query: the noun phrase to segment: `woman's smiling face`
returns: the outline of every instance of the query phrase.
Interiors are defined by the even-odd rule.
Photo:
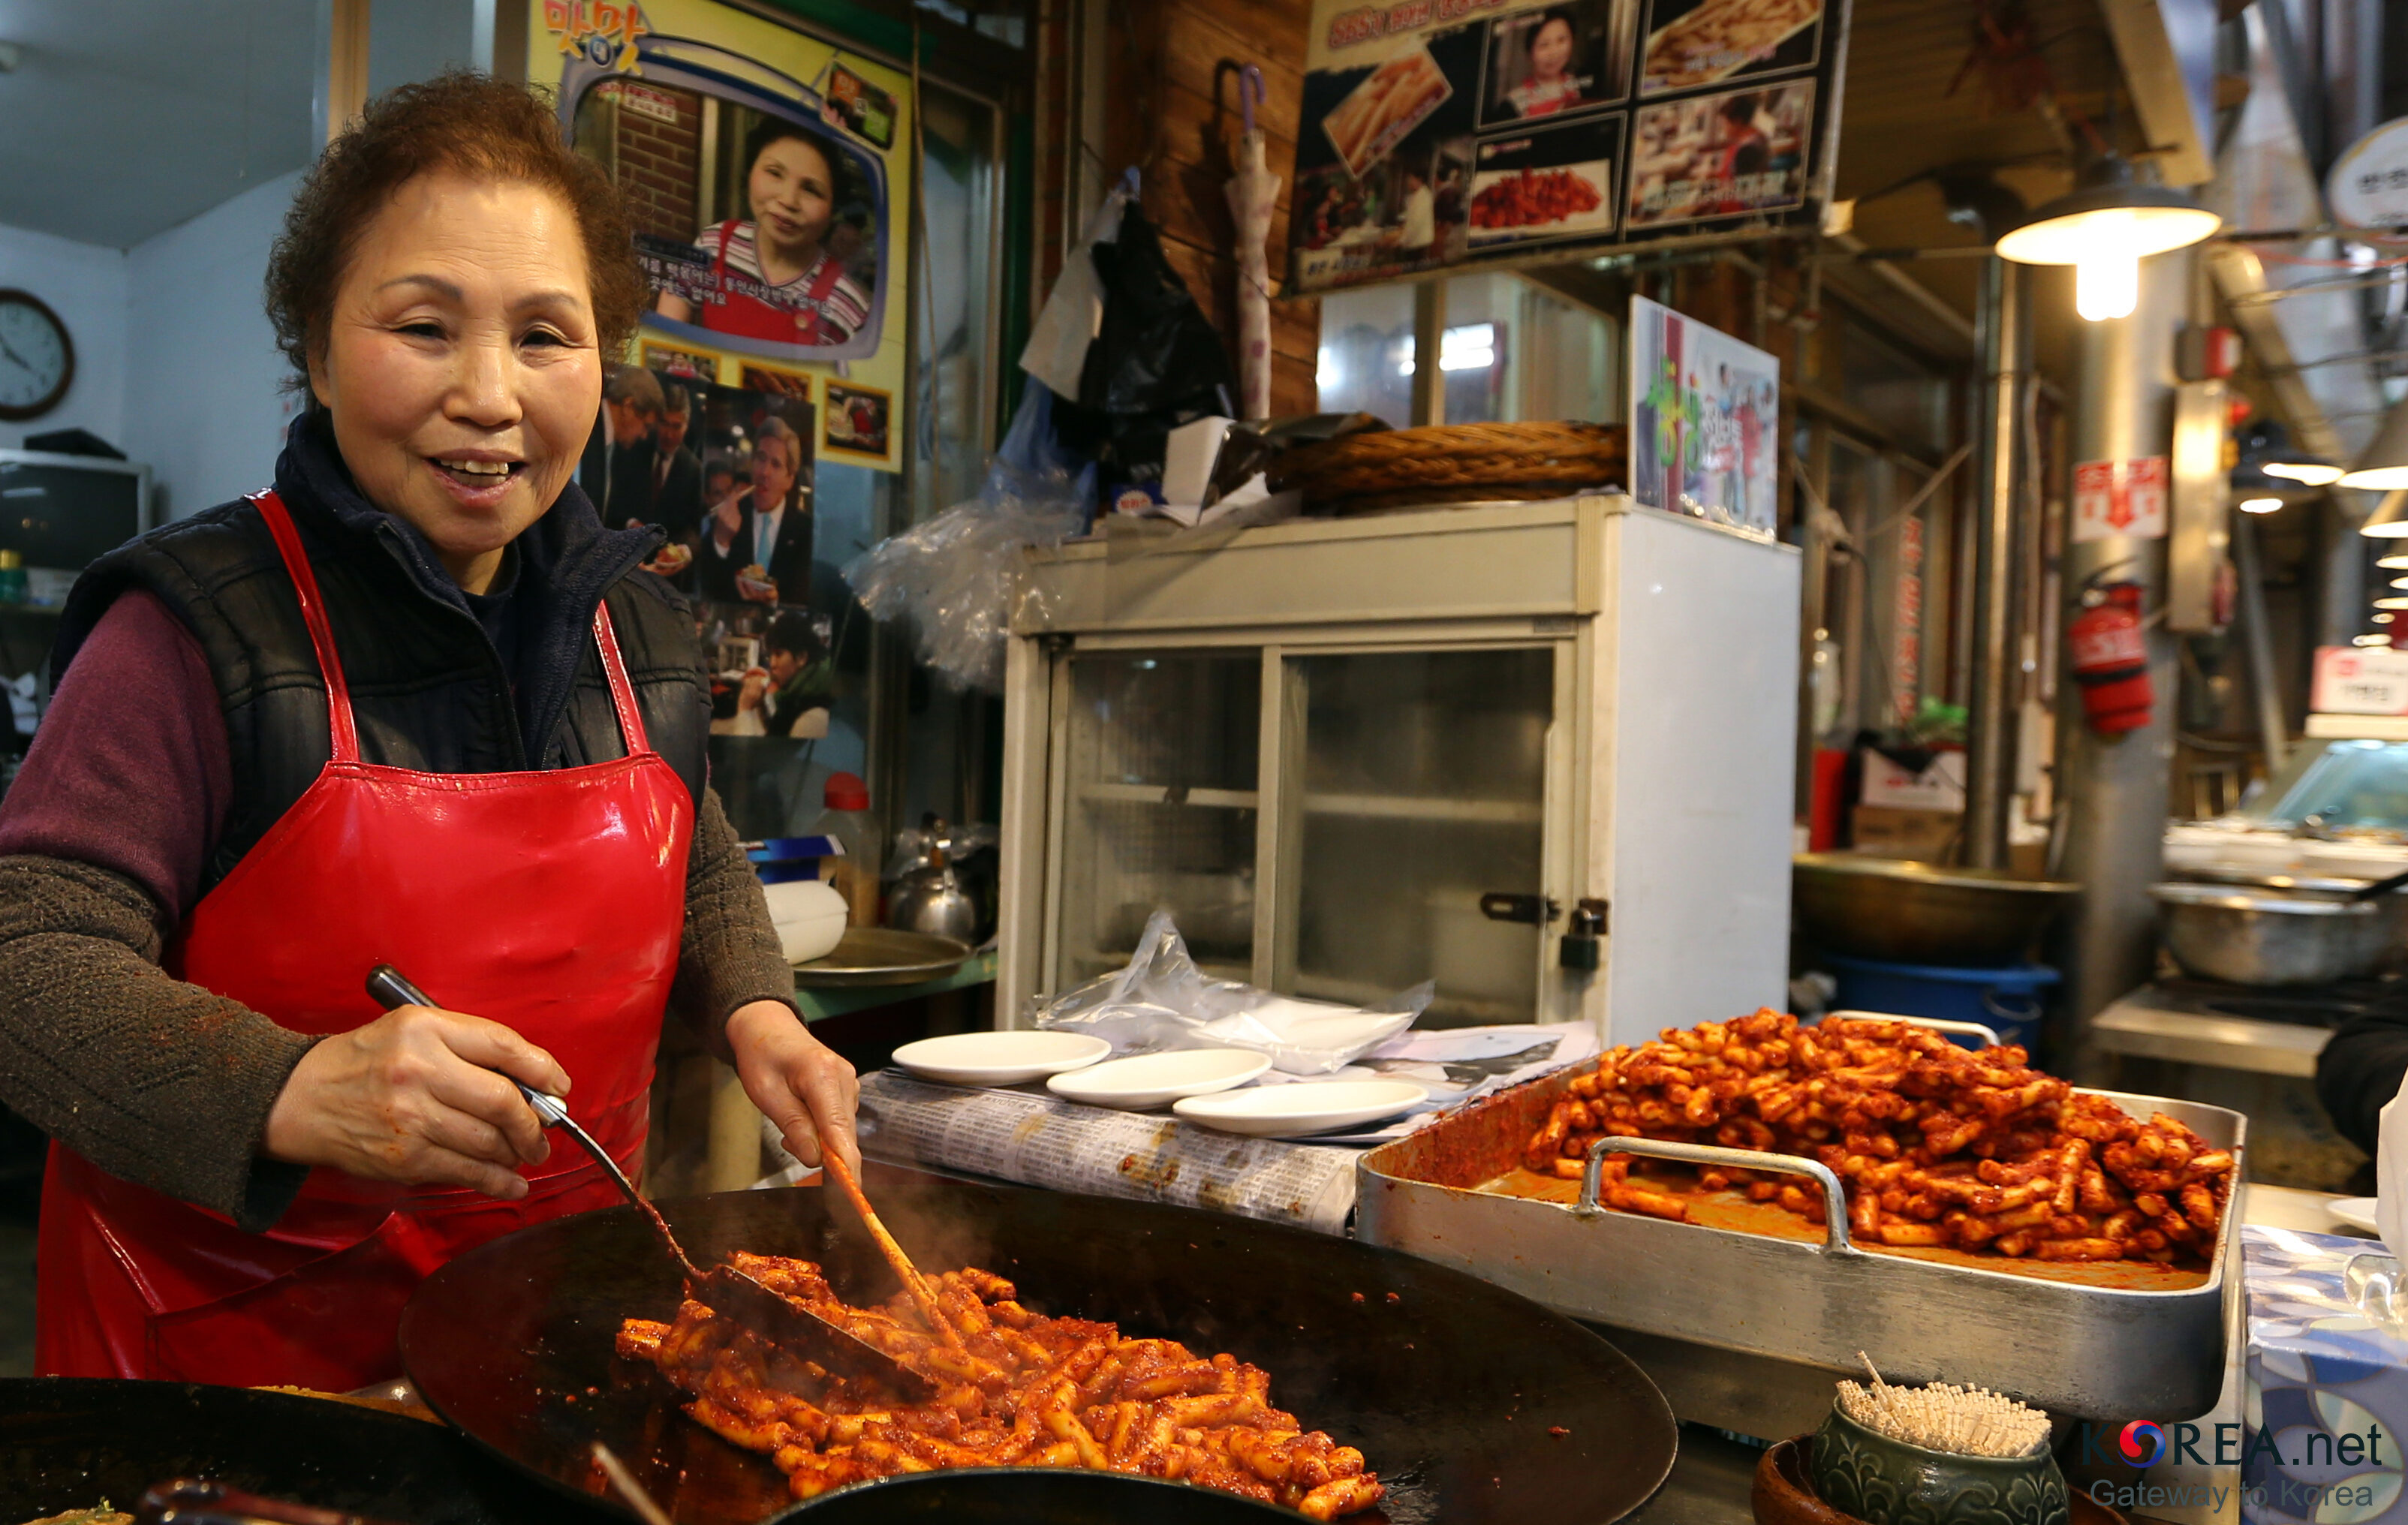
[[[1552,80],[1563,76],[1570,60],[1573,49],[1573,35],[1570,23],[1556,16],[1543,22],[1530,44],[1530,55],[1533,72],[1541,78]]]
[[[489,584],[505,547],[549,508],[576,467],[597,413],[603,378],[582,239],[568,204],[543,188],[435,170],[408,181],[364,231],[342,273],[327,333],[311,365],[311,391],[330,413],[340,453],[365,496],[423,533],[461,585],[478,592]]]
[[[832,224],[834,207],[833,175],[824,153],[815,144],[798,137],[782,137],[771,142],[756,157],[748,178],[749,201],[762,237],[774,249],[794,253],[818,250]]]

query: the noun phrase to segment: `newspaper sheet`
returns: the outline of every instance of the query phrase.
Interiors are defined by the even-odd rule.
[[[1206,1208],[1343,1235],[1354,1204],[1357,1149],[1238,1137],[1188,1125],[1165,1115],[1130,1114],[1077,1104],[1027,1089],[982,1090],[927,1083],[889,1069],[862,1077],[859,1113],[865,1153],[891,1163],[930,1165],[1056,1190]]]

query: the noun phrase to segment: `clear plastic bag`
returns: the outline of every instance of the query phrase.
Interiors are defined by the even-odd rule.
[[[844,568],[844,576],[873,619],[910,620],[919,661],[959,687],[1001,691],[1009,630],[1022,552],[1025,548],[1054,546],[1082,529],[1093,492],[1091,474],[1073,474],[1073,463],[1054,443],[1049,422],[1052,392],[1032,385],[980,494],[875,546]]]
[[[1035,1026],[1100,1036],[1112,1044],[1115,1057],[1184,1048],[1241,1048],[1268,1055],[1277,1070],[1293,1075],[1328,1075],[1411,1026],[1434,997],[1434,984],[1426,982],[1366,1008],[1344,1007],[1288,998],[1241,982],[1209,978],[1196,966],[1168,910],[1158,910],[1150,918],[1129,964],[1035,1006]]]

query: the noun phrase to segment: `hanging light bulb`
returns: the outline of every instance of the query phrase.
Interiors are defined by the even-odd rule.
[[[2139,287],[2139,256],[2129,251],[2135,238],[2131,218],[2126,213],[2111,210],[2093,214],[2086,230],[2088,250],[2075,262],[2075,306],[2080,317],[2090,321],[2104,321],[2128,317],[2137,306]]]
[[[2378,609],[2408,609],[2408,597],[2386,597],[2374,600],[2374,607]]]
[[[2408,555],[2398,555],[2380,558],[2375,563],[2378,568],[2388,570],[2408,570]]]
[[[2247,497],[2237,505],[2243,513],[2265,514],[2276,511],[2284,506],[2284,502],[2280,497]]]
[[[2216,231],[2222,220],[2181,192],[2141,181],[2127,160],[2108,152],[2085,168],[2071,192],[2042,207],[2027,221],[1998,238],[1996,253],[2017,263],[2076,266],[2076,308],[2086,320],[2100,321],[2128,316],[2137,305],[2139,259],[2200,242]]]

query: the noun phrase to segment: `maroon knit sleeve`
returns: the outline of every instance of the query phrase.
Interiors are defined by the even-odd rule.
[[[32,854],[71,860],[121,874],[147,889],[159,906],[162,934],[172,934],[196,899],[208,855],[221,834],[232,796],[230,749],[218,694],[198,639],[159,599],[146,591],[131,590],[111,604],[60,681],[20,772],[0,805],[0,855]]]

